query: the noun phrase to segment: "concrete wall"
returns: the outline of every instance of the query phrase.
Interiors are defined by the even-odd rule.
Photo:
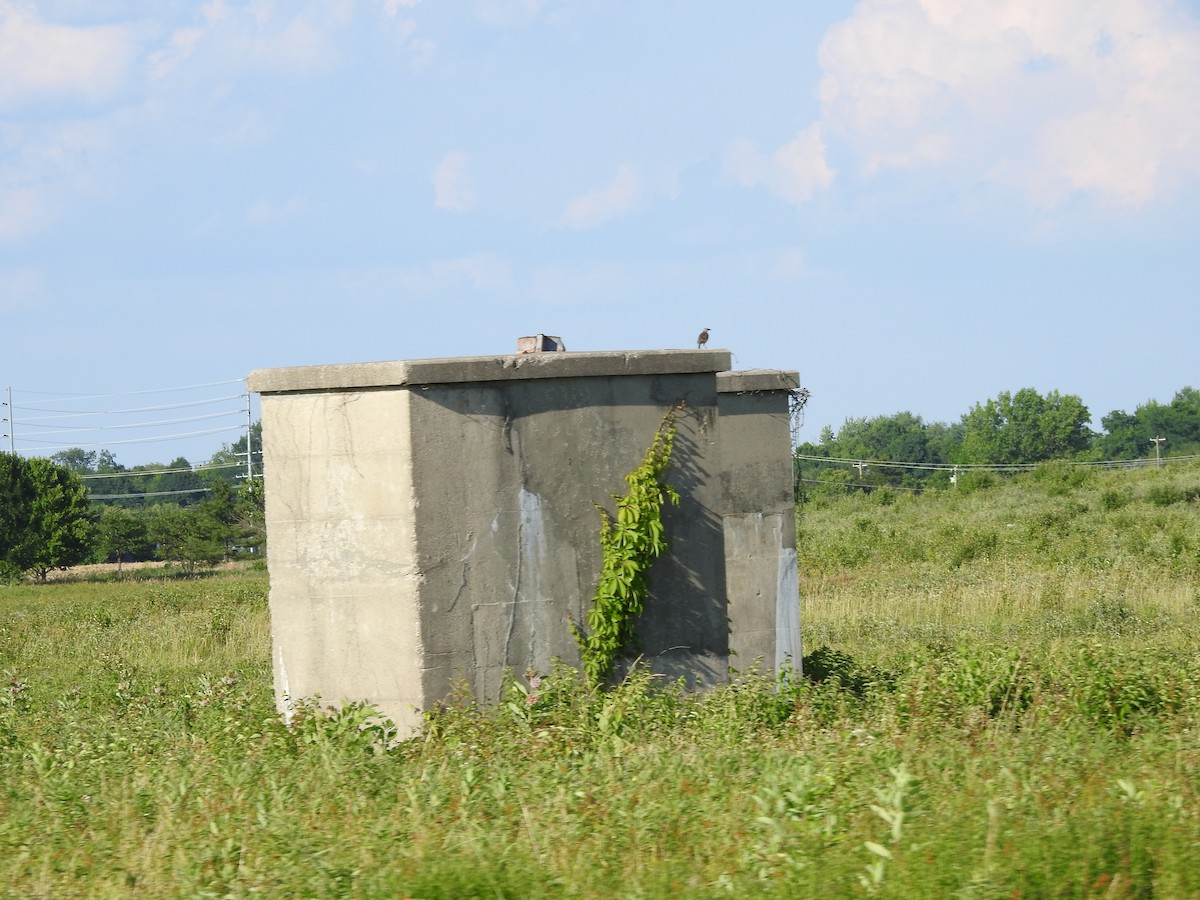
[[[652,570],[653,594],[638,628],[642,650],[657,669],[707,683],[725,676],[732,648],[739,668],[760,657],[769,667],[800,653],[787,391],[799,384],[795,373],[727,373],[729,354],[723,351],[654,351],[635,353],[567,353],[259,370],[250,376],[250,388],[261,393],[275,678],[278,702],[319,694],[326,701],[369,699],[410,732],[420,725],[420,713],[447,697],[457,679],[465,679],[481,702],[498,699],[504,669],[548,668],[554,658],[579,661],[568,623],[585,621],[600,567],[597,502],[612,509],[611,494],[624,492],[623,476],[640,463],[666,409],[684,399],[669,479],[682,501],[665,515],[670,551]]]
[[[744,670],[759,662],[765,669],[777,669],[790,659],[797,669],[802,658],[798,599],[799,595],[789,400],[791,391],[799,386],[797,374],[777,371],[724,372],[717,375],[719,420],[722,437],[722,510],[727,599],[729,608],[731,666]]]

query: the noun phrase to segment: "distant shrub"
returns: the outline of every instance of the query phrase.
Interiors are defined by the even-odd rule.
[[[862,698],[875,686],[886,688],[894,682],[894,676],[882,669],[860,665],[850,654],[823,645],[802,658],[802,671],[805,678],[815,683],[834,682],[857,697]]]
[[[1034,472],[1034,480],[1039,483],[1049,496],[1059,496],[1067,494],[1086,485],[1092,480],[1093,472],[1089,468],[1071,464],[1064,460],[1051,460],[1038,465]]]
[[[843,496],[855,491],[853,472],[841,469],[827,469],[820,472],[818,479],[819,483],[806,492],[811,500],[823,500]]]
[[[962,493],[971,493],[992,488],[997,482],[996,477],[989,471],[967,471],[958,473],[955,487]]]
[[[1155,506],[1166,507],[1188,500],[1186,493],[1181,489],[1172,484],[1155,484],[1148,489],[1147,500]]]
[[[881,506],[891,506],[896,502],[897,496],[895,491],[888,487],[876,488],[871,492],[871,496],[875,503]]]
[[[1099,726],[1127,735],[1143,720],[1174,711],[1177,701],[1171,694],[1161,660],[1149,653],[1140,654],[1127,651],[1119,656],[1100,644],[1083,649],[1072,663],[1069,676],[1069,689],[1077,714]]]
[[[1007,712],[1019,712],[1028,708],[1034,700],[1036,685],[1022,665],[1024,655],[1013,648],[995,647],[959,647],[944,661],[936,678],[946,693],[942,699],[948,706],[947,711],[980,710],[992,718]]]
[[[1118,489],[1108,489],[1102,492],[1100,498],[1100,505],[1103,510],[1108,511],[1114,511],[1122,508],[1128,504],[1132,498],[1131,492],[1126,488]]]
[[[951,568],[958,568],[967,563],[977,559],[985,558],[992,554],[999,545],[999,534],[994,531],[988,530],[967,534],[956,547],[952,548],[949,564]]]

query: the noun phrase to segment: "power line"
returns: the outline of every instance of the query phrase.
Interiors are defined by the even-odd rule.
[[[109,494],[105,495],[88,493],[88,500],[102,500],[123,499],[142,498],[175,495],[193,494],[197,493],[212,492],[210,487],[141,493],[117,494]]]
[[[128,471],[97,473],[79,475],[80,480],[85,481],[103,479],[154,476],[166,474],[189,473],[231,468],[241,468],[244,464],[240,462],[230,462],[232,463],[208,464],[202,464],[187,468],[180,467],[157,469],[144,469],[133,471]]]
[[[23,407],[18,390],[9,387],[4,424],[12,451],[45,456],[60,451],[102,449],[179,442],[219,435],[231,436],[241,432],[248,434],[253,422],[247,413],[245,423],[237,421],[252,406],[249,392],[229,393],[220,386],[245,385],[245,378],[178,386],[114,392],[70,393],[28,390],[22,393],[38,397]],[[112,398],[141,397],[160,394],[161,399],[149,402],[110,402]],[[170,414],[177,410],[194,410],[194,413]],[[210,396],[196,396],[195,391],[206,391]],[[161,396],[176,393],[176,398]]]
[[[983,469],[992,471],[1003,470],[1031,470],[1036,468],[1036,464],[1013,464],[1009,465],[975,464],[910,463],[865,459],[858,457],[847,458],[843,457],[827,457],[799,454],[794,454],[794,458],[798,459],[851,465],[857,467],[860,463],[869,466],[925,470],[934,471],[959,469]]]
[[[53,434],[66,434],[77,433],[81,431],[101,431],[119,429],[158,427],[204,421],[235,415],[240,415],[241,410],[237,410],[190,417],[161,420],[150,422],[126,423],[110,425],[97,425],[67,428],[54,431],[39,432],[44,435]],[[50,424],[32,427],[53,428]]]
[[[861,464],[870,467],[938,471],[970,470],[974,471],[1013,472],[1036,470],[1043,463],[1007,464],[937,463],[912,463],[864,459],[856,457],[828,457],[800,454],[794,454],[795,459],[846,465],[857,467]],[[1095,461],[1077,461],[1065,460],[1061,461],[1070,466],[1101,468],[1136,468],[1152,465],[1155,461],[1149,457],[1144,459]],[[1184,455],[1163,458],[1162,462],[1173,461],[1187,461],[1200,459],[1199,455]]]
[[[82,482],[106,493],[88,493],[91,501],[160,500],[212,493],[211,480],[217,471],[243,469],[250,480],[262,463],[261,447],[254,448],[252,395],[247,391],[233,394],[213,389],[235,384],[245,386],[244,378],[183,386],[108,393],[73,393],[6,390],[6,402],[0,404],[0,427],[13,450],[35,455],[52,455],[57,451],[78,451],[134,445],[158,444],[217,435],[245,434],[246,450],[214,462],[210,457],[204,463],[169,466],[151,463],[152,468],[123,469],[78,474]],[[205,486],[115,493],[112,488],[137,487],[135,482],[115,482],[111,480],[169,476],[163,487],[171,487],[169,479],[209,472]],[[109,402],[114,398],[172,394],[181,396],[148,402]],[[13,397],[18,393],[37,396],[26,407]],[[186,396],[187,391],[209,391],[217,396]],[[216,426],[177,430],[195,423],[212,423]],[[170,414],[178,410],[195,410],[195,414]],[[125,438],[109,439],[115,433],[124,433]],[[236,424],[217,424],[234,421],[237,416],[243,420]],[[140,483],[147,488],[161,482]],[[232,454],[226,443],[221,452]],[[229,473],[215,477],[229,479]],[[95,452],[87,455],[94,462]]]
[[[67,401],[75,399],[98,399],[186,391],[226,385],[243,383],[246,379],[240,378],[236,379],[191,385],[179,387],[163,388],[101,394],[90,394],[84,393],[66,394],[60,391],[53,392],[22,389],[18,388],[14,389],[22,393],[30,393],[44,396],[63,395],[53,399],[39,402],[58,402],[58,400]]]
[[[121,409],[84,411],[80,410],[63,410],[57,412],[40,407],[20,406],[23,411],[50,412],[55,415],[42,417],[22,418],[22,424],[40,420],[44,418],[58,419],[79,416],[114,415],[129,413],[160,411],[187,408],[237,400],[246,399],[247,394],[236,394],[217,398],[173,404]]]
[[[18,438],[24,442],[46,445],[46,448],[55,447],[66,449],[97,447],[106,447],[116,445],[136,444],[160,442],[186,438],[206,436],[234,431],[243,431],[244,427],[239,425],[220,428],[137,439],[92,442],[86,443],[67,443],[47,441],[41,441],[30,438]]]
[[[811,479],[799,478],[794,481],[799,483],[833,487],[837,488],[852,487],[869,488],[875,490],[898,490],[907,491],[915,493],[921,493],[923,488],[898,485],[884,485],[856,482],[824,482],[817,479]]]

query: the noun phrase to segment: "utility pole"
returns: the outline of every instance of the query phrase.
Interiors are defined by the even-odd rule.
[[[1156,467],[1161,467],[1160,445],[1168,439],[1160,436],[1156,436],[1155,438],[1150,439],[1155,445],[1156,463]]]
[[[865,470],[868,466],[866,463],[861,460],[851,466],[858,469],[859,477],[862,478],[864,474]]]
[[[7,410],[7,416],[0,420],[7,423],[7,435],[9,442],[10,453],[15,454],[15,428],[11,385],[7,389],[7,402],[3,404]]]
[[[249,482],[253,479],[252,454],[252,421],[251,398],[249,391],[247,389],[246,398],[247,432],[246,451],[246,477]]]

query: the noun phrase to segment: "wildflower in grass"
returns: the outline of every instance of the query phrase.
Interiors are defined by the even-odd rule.
[[[28,705],[29,699],[27,692],[27,682],[21,678],[16,671],[11,670],[4,672],[9,681],[9,688],[6,694],[0,694],[0,707],[17,708],[22,708]]]

